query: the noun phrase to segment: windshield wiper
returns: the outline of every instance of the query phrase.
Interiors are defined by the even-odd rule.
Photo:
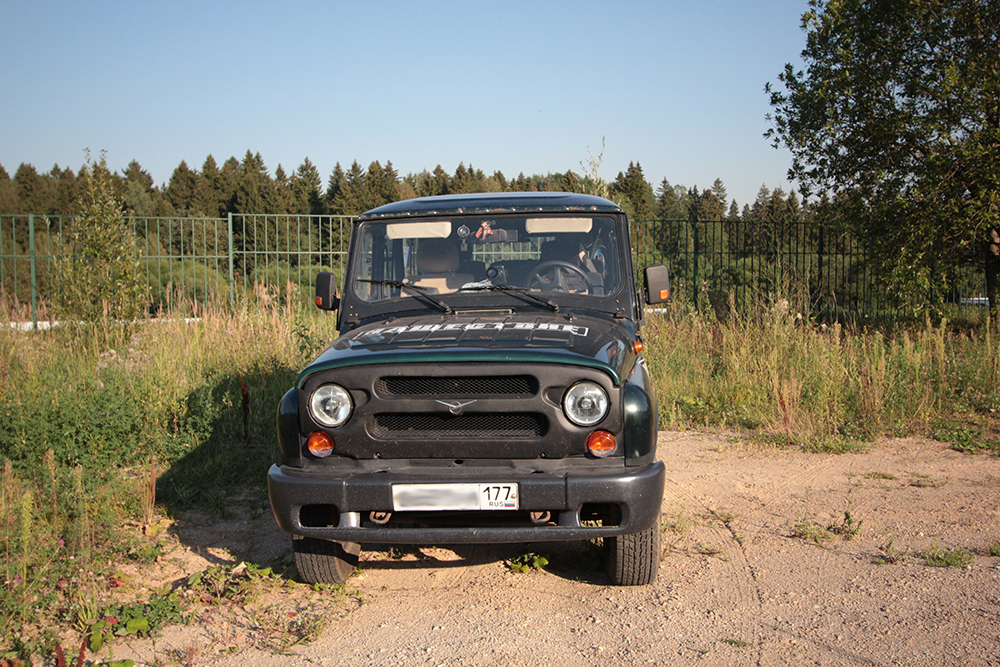
[[[392,280],[371,280],[358,278],[358,282],[382,285],[388,286],[410,291],[413,295],[422,297],[436,306],[440,308],[447,314],[452,314],[454,310],[447,304],[425,292],[427,288]]]
[[[460,291],[498,291],[510,294],[526,297],[538,303],[549,307],[555,312],[559,312],[560,308],[559,305],[552,301],[539,296],[529,291],[525,288],[500,284],[490,284],[483,282],[468,284],[462,287]]]

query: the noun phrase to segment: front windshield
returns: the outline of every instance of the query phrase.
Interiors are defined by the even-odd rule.
[[[536,217],[522,215],[415,221],[368,222],[363,225],[353,264],[356,268],[349,287],[362,300],[376,302],[391,299],[495,291],[519,292],[530,295],[547,295],[556,301],[563,295],[602,297],[616,293],[622,284],[622,265],[614,218],[608,216]]]

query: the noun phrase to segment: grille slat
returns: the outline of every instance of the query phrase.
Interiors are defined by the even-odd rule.
[[[446,377],[414,376],[384,377],[377,379],[375,390],[379,395],[387,398],[410,397],[431,397],[444,396],[456,398],[477,398],[528,397],[537,393],[537,379],[529,375],[518,375],[514,376],[460,376]]]
[[[447,438],[503,439],[508,438],[536,438],[544,435],[546,420],[541,415],[531,414],[499,414],[481,413],[456,416],[432,414],[402,414],[387,413],[375,415],[372,421],[372,434],[378,438],[408,439]]]

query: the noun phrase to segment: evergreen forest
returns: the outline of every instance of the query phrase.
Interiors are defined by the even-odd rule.
[[[157,185],[151,175],[134,159],[122,173],[112,175],[126,212],[138,217],[225,217],[228,213],[241,214],[355,215],[385,203],[422,196],[483,192],[550,191],[580,192],[604,195],[620,204],[633,220],[734,220],[788,222],[809,219],[810,207],[802,204],[796,194],[762,186],[755,201],[741,204],[729,200],[722,179],[702,190],[662,181],[654,187],[646,178],[638,161],[607,184],[598,174],[599,163],[584,169],[590,173],[565,172],[507,177],[497,170],[488,176],[483,170],[460,163],[452,174],[439,165],[433,169],[401,176],[390,162],[374,161],[365,168],[355,160],[346,170],[338,162],[325,182],[315,165],[307,158],[290,174],[279,164],[271,174],[260,154],[248,151],[241,160],[231,156],[220,166],[210,154],[198,170],[181,161],[165,185]],[[0,214],[74,215],[82,189],[81,170],[55,165],[47,172],[39,172],[32,164],[22,163],[12,175],[0,164]]]

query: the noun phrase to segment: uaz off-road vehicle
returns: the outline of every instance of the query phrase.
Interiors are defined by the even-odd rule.
[[[430,197],[392,203],[364,213],[353,224],[341,297],[331,274],[320,274],[316,285],[318,307],[338,311],[339,338],[302,371],[278,408],[280,463],[269,470],[269,496],[279,526],[292,535],[297,567],[305,581],[340,583],[354,571],[362,543],[389,544],[519,543],[603,538],[607,574],[616,585],[650,584],[655,578],[659,560],[659,520],[665,467],[655,460],[657,404],[642,356],[639,329],[646,303],[660,303],[669,296],[669,278],[664,265],[647,267],[645,292],[636,292],[627,217],[617,205],[598,197],[568,193],[517,193]]]

